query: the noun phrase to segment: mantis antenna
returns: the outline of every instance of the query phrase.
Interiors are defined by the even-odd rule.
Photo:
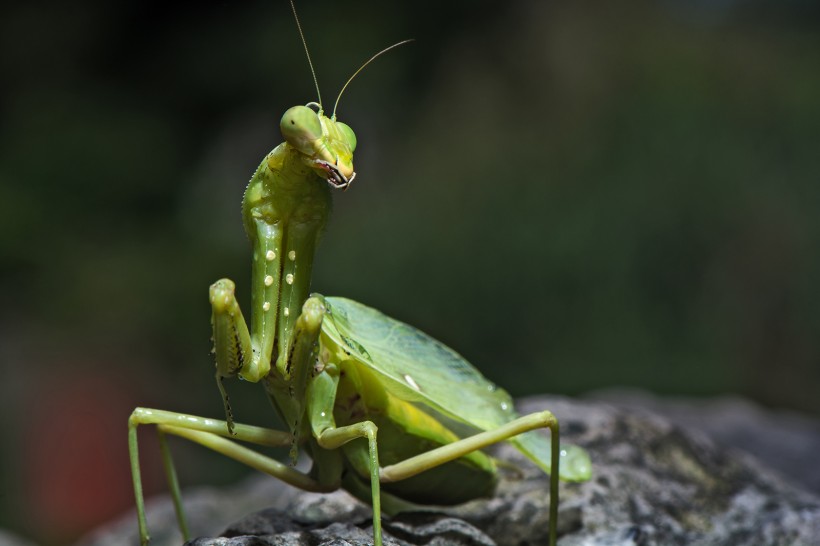
[[[298,17],[295,6],[294,1],[290,0],[290,2],[297,27],[306,55],[317,92],[318,102],[321,111],[322,103],[321,96],[315,71],[311,59],[308,48]]]
[[[368,65],[377,58],[383,54],[401,45],[414,41],[414,39],[407,39],[387,47],[374,55],[368,60],[358,69],[354,73],[346,82],[339,93],[335,102],[331,119],[335,120],[335,113],[342,94],[354,78]]]

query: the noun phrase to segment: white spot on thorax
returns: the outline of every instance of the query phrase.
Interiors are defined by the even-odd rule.
[[[267,286],[271,286],[273,283],[273,278],[271,275],[267,275],[264,279],[264,284]]]
[[[294,275],[289,273],[289,274],[286,275],[286,283],[290,285],[292,285],[294,281]]]
[[[296,252],[293,250],[292,250],[288,253],[288,257],[291,261],[295,261],[296,257]]]
[[[265,311],[269,311],[271,306],[270,302],[266,301],[265,301],[263,305],[263,310]]]
[[[266,252],[266,256],[265,256],[267,261],[271,261],[275,259],[276,257],[276,255],[274,251],[273,250],[269,250]]]
[[[289,308],[287,307],[285,307],[283,312],[285,317],[289,316]]]

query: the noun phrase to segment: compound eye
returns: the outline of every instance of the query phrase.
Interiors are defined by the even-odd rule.
[[[280,121],[280,129],[285,140],[287,142],[301,152],[307,155],[311,155],[313,151],[312,143],[322,136],[322,127],[318,114],[313,110],[306,106],[296,106],[287,110]]]
[[[357,144],[357,140],[355,134],[351,128],[346,124],[341,122],[337,122],[337,125],[341,131],[345,138],[350,148],[350,152],[354,152]]]

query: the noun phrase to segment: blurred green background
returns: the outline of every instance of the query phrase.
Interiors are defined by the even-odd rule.
[[[347,78],[372,53],[403,38],[417,38],[368,67],[346,92],[337,114],[357,131],[356,182],[349,192],[335,194],[335,213],[318,254],[313,287],[322,293],[352,297],[426,330],[451,345],[515,395],[549,392],[572,394],[614,385],[642,387],[663,394],[708,395],[736,392],[767,405],[820,414],[820,7],[810,1],[478,2],[300,1],[298,7],[327,105]],[[245,184],[263,156],[280,141],[277,122],[287,107],[317,98],[289,8],[284,0],[257,2],[77,2],[4,2],[0,16],[0,278],[3,287],[0,311],[0,525],[48,544],[64,544],[133,505],[125,442],[127,415],[136,404],[220,417],[223,409],[213,381],[207,286],[222,275],[236,279],[242,303],[248,299],[250,251],[241,226],[239,204]],[[245,471],[191,446],[178,445],[183,483],[230,483]],[[238,419],[264,425],[276,423],[260,388],[231,384]],[[164,490],[149,434],[143,449],[149,493]]]

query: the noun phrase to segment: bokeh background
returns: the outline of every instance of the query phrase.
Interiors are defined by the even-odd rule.
[[[345,93],[337,114],[357,131],[356,182],[350,191],[336,194],[334,215],[318,255],[313,288],[324,293],[352,297],[414,324],[450,344],[515,395],[546,392],[572,394],[622,384],[661,393],[704,396],[735,392],[768,406],[820,414],[820,7],[809,0],[524,2],[302,1],[297,3],[327,106],[359,63],[384,46],[409,37],[417,38],[368,67]],[[126,418],[136,404],[221,417],[210,357],[207,286],[222,275],[236,278],[242,303],[248,299],[250,251],[241,227],[239,204],[245,184],[263,156],[280,141],[277,121],[287,107],[317,99],[289,7],[284,0],[244,2],[58,1],[6,2],[0,10],[0,441],[0,525],[45,544],[64,544],[133,506],[126,450]],[[183,483],[230,483],[246,471],[192,446],[177,443]],[[239,419],[262,425],[276,425],[261,388],[230,386]],[[151,435],[145,434],[143,452],[148,492],[164,490]]]

